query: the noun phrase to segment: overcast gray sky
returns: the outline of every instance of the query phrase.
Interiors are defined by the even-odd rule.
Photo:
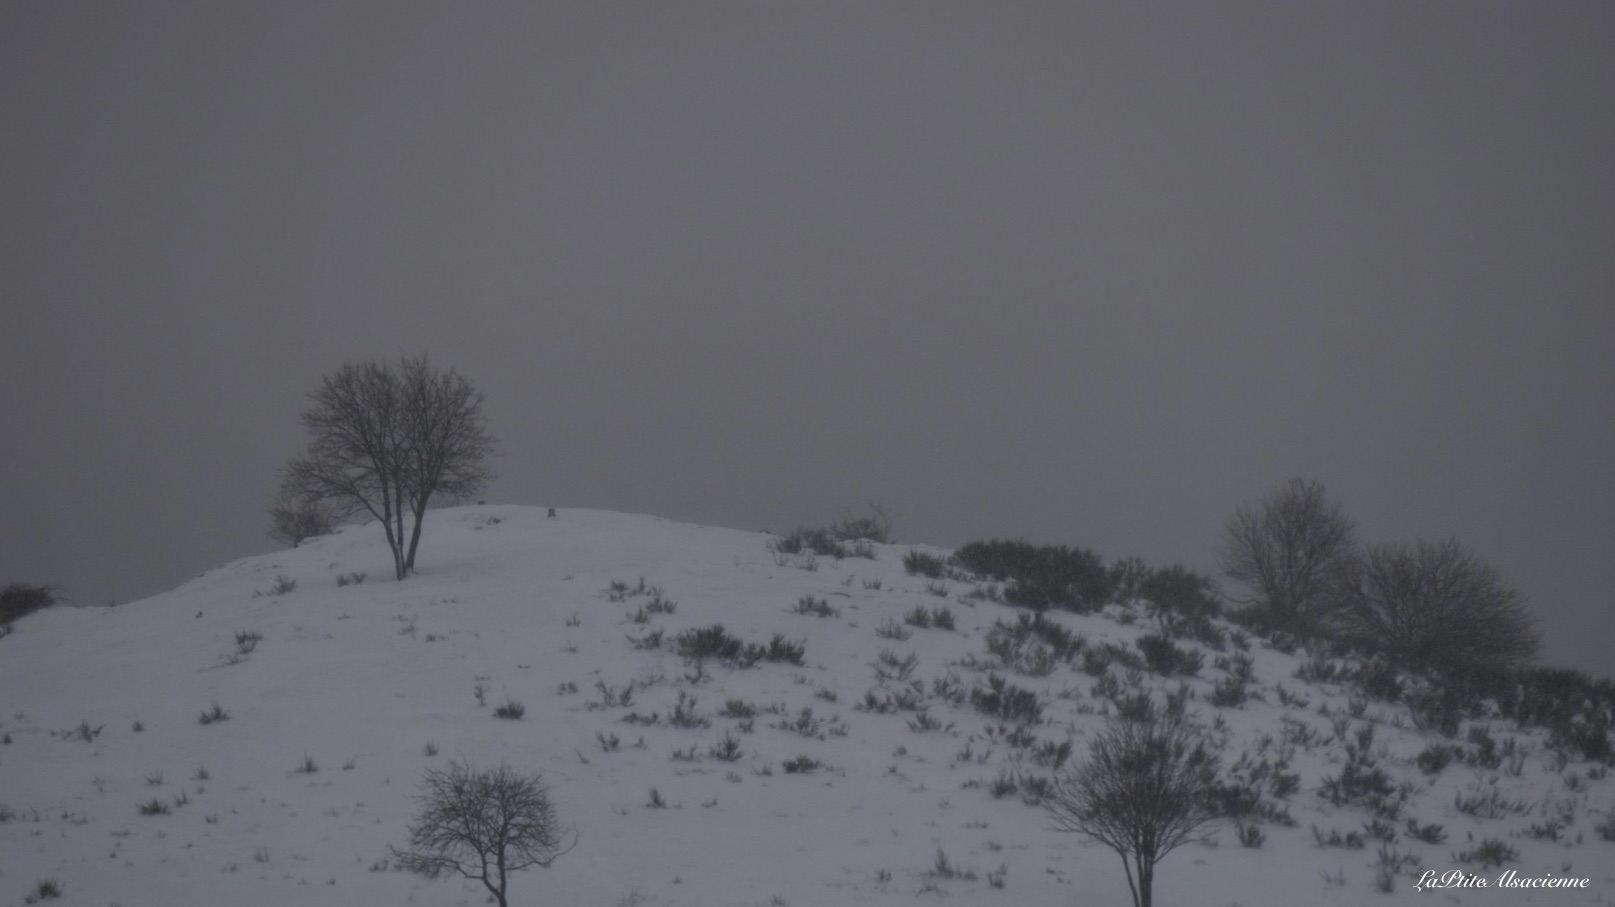
[[[1299,474],[1324,481],[1372,541],[1455,535],[1532,597],[1552,660],[1609,674],[1615,600],[1615,5],[1590,3],[1180,4],[852,3],[536,4],[7,2],[0,7],[0,579],[60,584],[80,604],[132,601],[238,557],[271,549],[263,510],[301,439],[295,418],[321,374],[344,362],[424,350],[479,384],[502,449],[489,501],[616,509],[757,530],[822,523],[873,500],[898,515],[902,539],[948,545],[1005,534],[1209,568],[1220,528],[1233,510]]]

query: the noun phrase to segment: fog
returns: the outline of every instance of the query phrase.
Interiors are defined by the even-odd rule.
[[[79,605],[133,602],[234,558],[271,549],[264,510],[301,438],[295,418],[321,375],[344,362],[424,351],[478,383],[501,448],[488,501],[622,510],[757,530],[823,523],[874,501],[896,516],[899,539],[945,545],[1005,534],[1207,569],[1227,517],[1297,474],[1323,481],[1371,541],[1456,536],[1532,598],[1549,660],[1610,674],[1615,438],[1615,8],[1584,3],[1280,6],[1085,4],[154,4],[14,3],[0,6],[0,379],[0,580],[58,584]]]

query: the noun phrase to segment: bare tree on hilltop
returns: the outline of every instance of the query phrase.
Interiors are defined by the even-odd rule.
[[[458,371],[435,371],[424,354],[389,362],[350,363],[323,377],[319,387],[309,395],[312,404],[298,419],[311,436],[307,450],[284,467],[283,478],[284,498],[304,506],[323,505],[337,518],[366,512],[382,523],[400,581],[413,570],[426,509],[433,498],[464,499],[477,493],[491,475],[485,463],[495,444],[484,424],[481,393]]]
[[[1493,567],[1463,548],[1455,539],[1440,542],[1419,541],[1370,546],[1359,565],[1353,590],[1340,614],[1340,623],[1353,640],[1372,650],[1384,652],[1397,667],[1434,674],[1450,682],[1476,681],[1517,671],[1529,664],[1539,645],[1534,619],[1523,596]]]
[[[1351,580],[1356,554],[1355,527],[1338,503],[1329,500],[1321,483],[1296,477],[1264,500],[1258,509],[1239,508],[1225,527],[1223,545],[1219,553],[1225,575],[1249,591],[1248,597],[1233,600],[1256,607],[1263,618],[1275,628],[1304,633],[1316,632],[1340,603]]]

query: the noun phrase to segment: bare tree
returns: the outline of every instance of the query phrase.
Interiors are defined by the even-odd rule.
[[[506,907],[507,875],[535,866],[546,867],[576,846],[576,831],[564,828],[540,775],[522,775],[506,765],[480,770],[456,760],[445,769],[429,769],[424,778],[419,811],[409,831],[409,849],[392,848],[392,856],[400,868],[433,878],[452,873],[482,883],[502,907]]]
[[[298,497],[291,489],[283,487],[280,494],[268,510],[271,521],[270,538],[287,542],[296,548],[303,540],[331,533],[338,522],[337,514],[326,502]]]
[[[451,500],[463,500],[475,495],[492,475],[485,462],[495,443],[486,430],[481,413],[483,398],[468,380],[452,369],[445,373],[432,370],[425,355],[401,360],[401,380],[408,437],[406,473],[413,479],[405,484],[405,501],[414,519],[405,561],[406,570],[413,570],[424,515],[434,494]]]
[[[1278,628],[1302,632],[1315,632],[1338,602],[1350,575],[1357,547],[1354,525],[1337,502],[1328,500],[1324,487],[1316,481],[1293,477],[1282,489],[1266,498],[1257,511],[1240,507],[1226,525],[1219,556],[1225,575],[1249,591],[1247,598],[1230,597],[1243,604],[1254,605]]]
[[[1524,597],[1493,568],[1450,539],[1439,543],[1424,541],[1369,546],[1356,571],[1352,592],[1340,614],[1340,622],[1363,647],[1387,654],[1397,667],[1434,673],[1452,681],[1474,680],[1524,667],[1535,654],[1538,643],[1535,624]]]
[[[1216,816],[1211,796],[1217,778],[1217,761],[1181,710],[1157,709],[1146,697],[1118,712],[1092,742],[1089,757],[1081,766],[1055,778],[1053,795],[1045,800],[1045,808],[1056,830],[1077,833],[1089,841],[1112,848],[1122,859],[1135,907],[1151,907],[1155,866],[1166,854],[1185,843]]]
[[[433,497],[464,498],[473,495],[490,476],[485,462],[495,443],[486,430],[482,414],[482,396],[458,371],[437,372],[422,355],[402,358],[397,367],[385,362],[346,364],[324,377],[299,421],[312,437],[307,451],[290,462],[283,472],[283,487],[300,502],[323,502],[339,517],[364,512],[382,523],[400,581],[413,569],[425,513]]]

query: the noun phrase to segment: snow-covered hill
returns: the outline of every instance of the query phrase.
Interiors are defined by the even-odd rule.
[[[1351,686],[1298,679],[1308,659],[1264,647],[1205,649],[1197,676],[1165,678],[1073,657],[1040,674],[1019,673],[987,650],[988,632],[1027,613],[977,596],[974,583],[909,576],[901,564],[912,545],[873,546],[874,559],[776,556],[765,535],[606,512],[487,506],[437,510],[428,517],[417,577],[394,583],[379,529],[366,525],[214,570],[165,595],[113,609],[54,609],[28,617],[0,645],[0,905],[21,904],[54,879],[63,903],[95,905],[442,905],[483,903],[481,887],[459,880],[433,882],[388,868],[388,844],[403,844],[423,769],[457,758],[541,772],[580,843],[552,867],[512,878],[512,903],[567,905],[861,905],[933,900],[988,905],[1128,904],[1118,857],[1053,831],[1034,799],[1071,740],[1071,765],[1114,705],[1105,693],[1137,683],[1162,697],[1186,687],[1189,707],[1221,745],[1224,766],[1263,795],[1260,846],[1245,846],[1233,819],[1164,859],[1155,899],[1163,905],[1615,903],[1615,845],[1599,837],[1615,795],[1604,768],[1550,751],[1541,732],[1489,722],[1496,760],[1464,732],[1454,742],[1414,728],[1404,706],[1366,701]],[[674,651],[679,633],[718,624],[743,640],[801,642],[802,664],[764,660],[749,668],[691,664]],[[1387,843],[1367,806],[1331,803],[1319,790],[1346,767],[1348,742],[1407,793]],[[1125,605],[1092,615],[1048,614],[1092,652],[1133,647],[1150,623]],[[1025,733],[980,708],[994,679],[1036,693],[1042,719]],[[1496,889],[1500,872],[1591,878],[1581,891]],[[1476,870],[1494,887],[1415,891],[1420,871]],[[1213,706],[1213,687],[1239,671],[1246,655],[1251,676],[1242,705]],[[1489,838],[1518,855],[1502,868],[1459,861]],[[1431,774],[1416,757],[1440,744],[1456,745],[1453,763]],[[1407,822],[1442,826],[1442,843],[1417,840]],[[1401,861],[1390,894],[1375,883],[1385,861]],[[494,715],[507,701],[525,706],[519,720]],[[934,620],[924,629],[906,621],[919,609]]]

